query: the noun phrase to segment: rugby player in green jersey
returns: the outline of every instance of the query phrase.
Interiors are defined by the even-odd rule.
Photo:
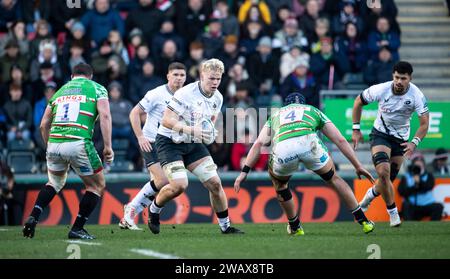
[[[74,67],[71,81],[67,83],[56,92],[49,102],[41,122],[40,128],[43,139],[47,144],[47,157],[48,181],[40,191],[31,214],[24,224],[23,235],[30,238],[34,236],[36,225],[42,212],[65,185],[70,166],[79,175],[86,187],[86,191],[79,205],[79,212],[73,225],[67,236],[71,239],[95,239],[83,227],[102,196],[105,186],[105,181],[102,163],[94,147],[92,140],[95,122],[99,117],[104,146],[103,157],[106,163],[112,163],[114,156],[111,143],[111,134],[112,128],[107,89],[92,80],[93,71],[90,65],[82,63]]]
[[[298,168],[300,163],[304,163],[305,167],[319,175],[323,180],[334,187],[358,223],[362,225],[364,233],[368,233],[374,231],[374,223],[366,218],[357,201],[350,187],[335,171],[334,164],[329,155],[327,149],[315,132],[320,131],[333,142],[350,161],[355,168],[358,177],[365,176],[373,183],[374,179],[358,160],[352,148],[332,122],[318,109],[310,105],[306,105],[304,96],[299,93],[292,93],[285,98],[285,106],[274,113],[266,123],[249,152],[246,159],[244,168],[236,180],[234,186],[235,191],[239,192],[242,183],[246,178],[250,170],[257,161],[260,155],[262,146],[267,146],[273,143],[269,165],[269,173],[276,191],[279,202],[289,221],[287,228],[288,233],[294,235],[303,235],[304,231],[301,225],[288,184],[290,177]]]

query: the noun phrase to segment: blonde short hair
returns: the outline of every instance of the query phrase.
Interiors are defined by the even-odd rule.
[[[217,72],[217,71],[223,74],[225,70],[224,64],[221,60],[213,58],[205,61],[201,64],[201,72],[212,71]]]

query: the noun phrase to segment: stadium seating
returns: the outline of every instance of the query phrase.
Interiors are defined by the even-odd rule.
[[[32,140],[21,139],[17,140],[11,141],[7,143],[7,150],[6,159],[9,166],[10,166],[13,173],[21,174],[26,173],[36,173],[37,171],[36,162],[35,145]]]
[[[35,146],[33,141],[28,139],[29,140],[22,139],[20,140],[16,140],[8,142],[8,151],[31,151],[33,150]]]
[[[362,73],[349,73],[344,76],[343,80],[344,86],[345,84],[346,89],[351,90],[362,90],[366,88],[367,88],[367,86],[364,82]]]
[[[109,166],[108,171],[111,172],[128,172],[133,171],[134,167],[133,163],[129,161],[121,160],[120,161],[115,159],[115,161]]]
[[[127,152],[130,144],[128,140],[126,139],[115,139],[112,141],[112,145],[115,155],[115,160],[118,161],[125,161],[127,156]]]
[[[30,173],[34,173],[37,171],[36,164],[35,165],[36,158],[34,153],[30,151],[11,151],[13,152],[9,152],[7,158],[7,162],[10,167],[12,172],[18,174]]]

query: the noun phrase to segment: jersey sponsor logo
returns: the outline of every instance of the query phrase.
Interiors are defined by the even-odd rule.
[[[386,107],[382,107],[379,109],[383,112],[388,113],[394,112],[395,110],[390,109]]]
[[[206,113],[202,112],[191,111],[190,116],[192,124],[193,123],[195,123],[204,118],[209,118],[209,119],[213,116]]]
[[[283,159],[280,159],[286,164],[295,160],[298,159],[298,155],[293,155],[295,156],[290,156]]]
[[[57,126],[61,126],[74,127],[81,128],[87,130],[88,130],[88,126],[76,123],[54,123],[53,125]]]
[[[62,95],[80,95],[82,93],[82,89],[80,88],[65,88],[62,93]]]
[[[406,105],[410,105],[412,103],[411,100],[408,100],[403,103]]]
[[[78,102],[85,103],[86,101],[86,96],[82,95],[65,95],[67,96],[62,96],[55,99],[54,104],[58,104],[70,102]]]
[[[47,151],[47,155],[50,157],[57,157],[61,155],[60,153],[56,152],[51,152]]]
[[[327,160],[328,156],[327,154],[323,154],[320,159],[320,162],[323,163]]]
[[[390,97],[387,98],[386,99],[385,97],[384,102],[388,102],[390,99]]]

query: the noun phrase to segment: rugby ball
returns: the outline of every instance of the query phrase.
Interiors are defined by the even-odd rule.
[[[207,145],[211,144],[214,142],[217,135],[217,131],[214,126],[214,124],[211,119],[207,118],[203,118],[200,122],[199,125],[201,125],[202,132],[211,135],[211,138],[207,141],[204,139],[202,139],[202,142]]]

